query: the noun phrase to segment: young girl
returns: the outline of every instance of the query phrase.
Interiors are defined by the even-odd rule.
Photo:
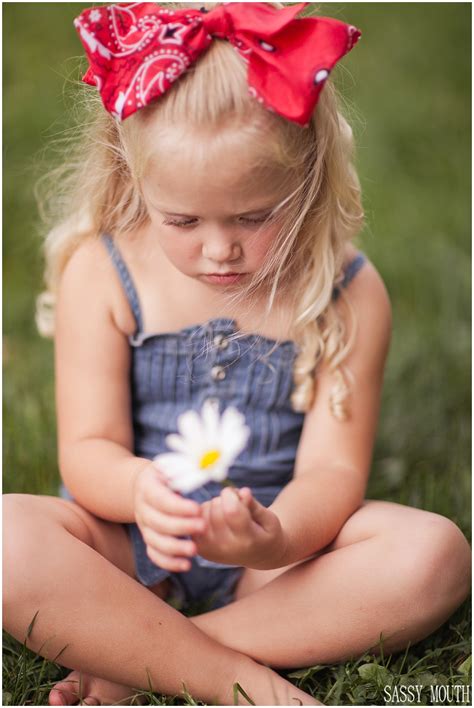
[[[49,704],[126,704],[136,688],[181,695],[184,687],[200,701],[233,704],[233,685],[239,683],[257,705],[307,705],[319,703],[272,670],[339,661],[370,651],[395,652],[429,635],[447,619],[469,593],[470,552],[466,539],[449,518],[388,502],[365,500],[391,324],[389,298],[376,268],[351,243],[363,225],[359,185],[352,163],[352,133],[341,114],[328,76],[333,66],[357,41],[359,31],[334,20],[296,18],[301,6],[279,8],[263,3],[229,3],[207,11],[138,3],[85,10],[75,23],[89,57],[92,111],[68,176],[57,182],[62,213],[46,242],[48,293],[41,301],[39,324],[45,334],[55,328],[59,462],[67,499],[12,494],[5,499],[4,614],[6,629],[21,642],[37,612],[27,646],[74,671],[51,691]],[[201,411],[210,399],[222,412],[232,406],[245,416],[251,437],[228,473],[233,489],[211,483],[188,494],[178,494],[154,457],[167,451],[166,437],[181,428],[185,410]],[[188,619],[179,610],[207,600],[207,611]],[[55,303],[54,324],[44,305]]]

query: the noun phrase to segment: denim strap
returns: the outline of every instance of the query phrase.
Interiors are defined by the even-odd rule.
[[[143,330],[143,323],[140,305],[138,295],[129,271],[112,237],[107,234],[102,234],[101,238],[111,258],[123,287],[126,296],[136,321],[137,329],[135,334],[140,334]]]
[[[333,298],[335,301],[339,297],[341,288],[346,288],[358,272],[362,267],[366,261],[366,257],[363,253],[359,252],[347,266],[344,272],[344,277],[340,284],[334,288],[333,294]]]

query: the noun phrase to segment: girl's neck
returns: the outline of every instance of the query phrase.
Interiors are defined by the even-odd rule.
[[[117,238],[117,244],[130,271],[138,292],[146,333],[155,333],[177,331],[189,326],[218,318],[228,318],[235,321],[239,330],[250,333],[259,333],[272,339],[288,339],[288,313],[282,302],[276,302],[269,315],[265,316],[268,294],[263,292],[255,294],[246,300],[239,296],[230,298],[221,290],[184,275],[169,262],[160,249],[149,230],[145,227],[131,234],[123,234]]]

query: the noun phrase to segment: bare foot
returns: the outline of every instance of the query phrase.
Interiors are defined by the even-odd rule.
[[[57,683],[49,694],[49,706],[84,705],[106,706],[119,705],[131,705],[131,700],[134,695],[133,705],[142,705],[146,703],[146,699],[138,694],[131,688],[86,674],[81,674],[77,671],[72,671],[67,678]],[[311,696],[285,681],[281,679],[286,685],[283,691],[279,690],[280,696],[275,694],[271,705],[303,706],[308,705],[324,705]],[[242,705],[248,705],[247,701],[239,693],[237,704]],[[260,705],[270,705],[267,700]]]
[[[49,705],[54,706],[77,705],[130,705],[130,701],[135,691],[128,687],[73,670],[67,678],[57,683],[49,693]],[[138,698],[134,700],[134,705],[140,705],[142,701]]]
[[[263,706],[295,706],[324,705],[314,697],[298,688],[290,682],[269,668],[261,665],[250,666],[250,670],[247,674],[241,673],[238,683],[245,693],[238,692],[237,699],[237,705],[249,705],[246,694],[252,701],[254,705]],[[233,700],[226,704],[233,705]]]
[[[275,700],[275,705],[294,706],[325,705],[311,695],[306,693],[292,684],[290,684]]]

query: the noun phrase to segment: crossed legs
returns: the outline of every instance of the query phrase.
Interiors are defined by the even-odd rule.
[[[382,632],[385,652],[396,651],[427,636],[446,620],[468,594],[470,581],[470,547],[459,529],[445,517],[392,503],[368,501],[350,517],[333,542],[314,558],[290,568],[273,571],[246,570],[237,589],[237,600],[227,607],[187,620],[134,580],[131,552],[123,527],[99,520],[74,504],[53,498],[12,495],[5,509],[5,588],[4,592],[6,629],[21,641],[36,609],[41,610],[31,636],[30,647],[51,659],[68,644],[59,661],[65,665],[100,677],[107,682],[96,688],[99,693],[118,684],[148,689],[147,667],[155,690],[170,694],[180,693],[183,680],[191,693],[203,700],[232,704],[231,685],[237,680],[259,705],[289,704],[294,697],[306,704],[315,702],[262,664],[285,668],[339,661],[376,648]]]

